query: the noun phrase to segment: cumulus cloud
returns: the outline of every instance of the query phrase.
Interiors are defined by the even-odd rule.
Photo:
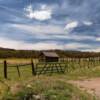
[[[67,24],[65,27],[66,30],[69,30],[74,28],[78,26],[78,22],[77,21],[73,21],[68,23]]]
[[[47,9],[46,6],[47,5],[43,5],[42,4],[41,9],[37,10],[34,10],[33,12],[32,5],[29,5],[29,6],[25,8],[26,13],[27,12],[26,16],[29,18],[38,20],[42,21],[46,20],[51,19],[52,15],[52,13],[51,9]]]

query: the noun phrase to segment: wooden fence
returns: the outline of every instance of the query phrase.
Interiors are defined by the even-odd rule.
[[[8,79],[6,78],[8,78],[8,74],[7,70],[8,72],[8,67],[9,67],[13,68],[12,67],[16,68],[19,76],[20,78],[20,69],[18,68],[23,67],[27,67],[25,66],[30,65],[32,69],[32,75],[35,75],[35,69],[33,61],[31,59],[31,63],[25,64],[21,64],[13,65],[9,65],[5,59],[4,64],[4,78]]]
[[[64,73],[66,66],[66,64],[57,62],[55,63],[40,63],[34,64],[32,59],[31,62],[32,63],[23,64],[9,65],[11,64],[7,63],[6,59],[4,62],[4,78],[6,78],[7,80],[8,76],[8,67],[12,68],[16,68],[18,73],[19,78],[21,75],[20,71],[20,67],[23,67],[24,68],[28,66],[29,67],[30,66],[32,71],[32,75],[37,75],[49,73]]]
[[[55,62],[53,63],[38,63],[36,64],[35,73],[39,75],[40,74],[53,73],[64,73],[67,66],[67,64],[65,63]]]
[[[18,74],[19,78],[21,75],[20,68],[30,67],[31,69],[32,76],[33,75],[37,75],[51,73],[64,73],[66,69],[68,73],[69,68],[70,69],[74,69],[72,70],[79,68],[91,68],[92,66],[94,67],[100,65],[100,59],[98,58],[93,59],[87,58],[83,58],[77,59],[79,58],[75,59],[77,58],[61,58],[59,62],[53,62],[49,63],[43,62],[33,63],[33,61],[32,59],[30,63],[22,64],[14,64],[14,65],[7,62],[6,60],[2,63],[0,63],[4,66],[3,69],[4,78],[6,78],[7,80],[8,76],[8,68],[16,68],[16,70]]]

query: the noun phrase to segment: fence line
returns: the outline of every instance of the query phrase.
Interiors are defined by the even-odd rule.
[[[38,73],[38,75],[42,74],[51,73],[57,73],[55,72],[60,73],[58,72],[63,73],[65,72],[65,70],[69,71],[69,69],[74,69],[78,68],[79,65],[79,68],[91,68],[92,66],[96,66],[100,65],[100,59],[98,58],[93,58],[95,59],[91,58],[92,59],[88,58],[60,58],[60,62],[47,62],[49,63],[45,62],[39,62],[35,64],[35,62],[34,64],[32,59],[30,63],[22,64],[15,64],[17,65],[13,64],[15,65],[9,63],[5,60],[3,63],[0,63],[1,64],[3,64],[4,68],[3,71],[4,69],[4,78],[6,78],[7,80],[8,76],[8,67],[15,67],[18,73],[18,76],[21,77],[20,68],[23,67],[23,68],[29,66],[31,67],[32,75],[37,75]]]

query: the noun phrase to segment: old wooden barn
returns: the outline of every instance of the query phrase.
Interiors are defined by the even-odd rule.
[[[51,52],[47,51],[49,52],[46,51],[41,53],[39,59],[41,60],[39,61],[46,62],[58,62],[59,61],[59,57],[57,53],[55,52]]]

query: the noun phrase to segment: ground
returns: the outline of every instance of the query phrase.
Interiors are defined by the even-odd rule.
[[[87,92],[95,95],[100,98],[100,78],[92,78],[90,79],[76,80],[77,81],[73,80],[75,81],[69,81],[69,83],[71,83],[77,86],[81,89],[87,91]]]
[[[22,80],[16,81],[6,80],[2,81],[6,84],[4,85],[3,83],[2,85],[0,84],[3,87],[4,86],[3,90],[4,89],[5,89],[2,94],[1,100],[100,100],[98,99],[94,96],[85,91],[79,89],[71,83],[67,83],[70,81],[64,79],[63,75],[49,76],[44,75],[42,76],[31,77],[30,79],[24,80],[20,81]],[[31,97],[34,99],[26,99],[26,97]],[[38,98],[40,99],[35,99]]]
[[[3,72],[3,64],[0,65],[0,74],[1,72],[0,79],[0,100],[4,97],[5,99],[2,100],[23,100],[22,98],[30,93],[32,93],[33,97],[50,98],[48,99],[39,99],[42,100],[100,100],[100,99],[97,98],[100,98],[100,85],[99,87],[100,79],[100,63],[98,62],[97,62],[94,64],[91,62],[84,61],[80,63],[80,64],[74,61],[69,63],[68,64],[67,68],[64,74],[59,74],[53,73],[55,74],[49,74],[33,76],[32,74],[31,67],[30,65],[25,67],[20,67],[21,76],[19,77],[15,66],[13,69],[12,67],[8,67],[8,79],[6,80],[4,79]],[[13,65],[28,63],[31,63],[31,59],[6,59],[8,64],[8,66]],[[2,63],[4,59],[1,59],[1,61]],[[32,60],[35,62],[37,62],[37,60]],[[34,98],[33,100],[35,100]]]

